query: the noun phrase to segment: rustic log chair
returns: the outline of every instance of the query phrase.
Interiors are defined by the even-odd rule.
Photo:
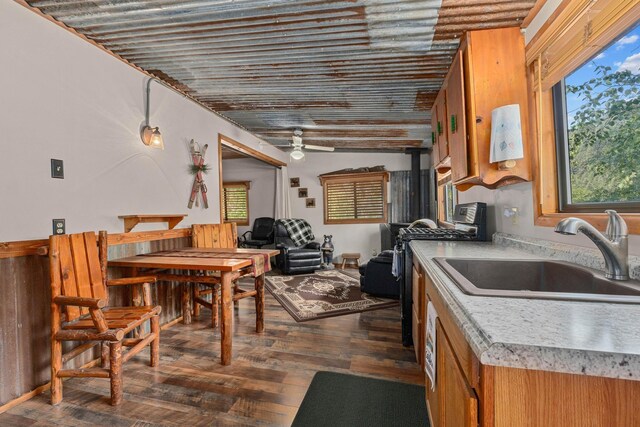
[[[107,233],[101,230],[99,237],[99,250],[94,232],[67,235],[51,236],[49,252],[52,295],[51,314],[52,318],[51,375],[51,404],[58,404],[62,399],[62,379],[66,377],[89,377],[110,378],[111,405],[119,405],[122,400],[122,364],[149,345],[150,349],[150,366],[157,366],[159,359],[159,317],[161,306],[152,306],[150,284],[156,281],[156,276],[145,276],[108,280],[106,275],[107,257]],[[123,307],[109,307],[108,286],[134,285],[143,284],[143,306]],[[97,345],[101,345],[101,367],[81,369],[64,369],[63,364]],[[150,332],[136,338],[123,338],[130,332],[142,325],[150,320]],[[86,342],[63,355],[62,341],[81,341]],[[130,348],[126,353],[122,353],[122,346]]]
[[[226,223],[222,224],[196,224],[192,225],[192,246],[199,248],[237,248],[237,227],[235,223]],[[219,290],[220,284],[210,284],[206,283],[207,288],[201,289],[199,285],[195,285],[193,298],[194,304],[193,310],[195,316],[199,316],[199,304],[212,309],[212,327],[217,327],[219,322],[218,311],[220,300]],[[250,291],[241,289],[238,285],[237,281],[234,282],[234,293],[233,300],[236,304],[241,299],[249,297],[253,297],[256,302],[256,330],[260,332],[263,328],[263,317],[258,306],[259,300],[256,296],[263,291],[263,283],[256,280],[256,289]],[[241,277],[250,276],[252,275],[250,268],[241,271]],[[207,294],[212,294],[211,303],[201,297]],[[198,278],[192,280],[194,283],[198,281]]]

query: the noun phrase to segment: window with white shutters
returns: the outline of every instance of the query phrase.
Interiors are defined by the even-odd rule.
[[[224,222],[234,222],[240,225],[249,225],[249,211],[248,198],[249,182],[227,182],[223,184],[223,191],[222,210]]]
[[[386,195],[388,176],[387,172],[381,173],[366,173],[330,176],[321,177],[324,194],[324,210],[325,224],[370,223],[377,223],[386,222],[387,214],[386,204],[387,199]]]

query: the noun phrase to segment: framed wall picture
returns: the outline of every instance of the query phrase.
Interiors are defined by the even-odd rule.
[[[316,207],[315,198],[306,198],[306,208],[314,208]]]
[[[290,187],[295,188],[300,186],[300,178],[298,177],[292,177],[294,178],[290,178]]]
[[[308,192],[307,188],[299,188],[298,191],[298,197],[301,198],[307,198],[308,196]]]

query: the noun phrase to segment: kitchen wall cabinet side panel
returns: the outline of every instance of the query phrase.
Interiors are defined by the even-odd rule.
[[[455,182],[468,176],[469,174],[467,151],[467,142],[465,100],[464,96],[465,92],[462,56],[462,52],[458,51],[453,62],[448,82],[446,94],[447,118],[447,129],[450,134],[449,139],[449,151],[451,159],[452,171],[452,180]]]
[[[476,31],[468,33],[469,39],[470,53],[473,63],[473,85],[476,114],[480,118],[476,122],[476,139],[479,169],[479,181],[490,187],[498,186],[499,182],[510,178],[525,181],[531,180],[530,160],[529,156],[516,161],[516,165],[512,170],[500,171],[497,163],[490,164],[491,117],[493,109],[517,103],[520,107],[524,154],[529,154],[528,111],[528,103],[525,57],[524,50],[524,39],[519,28],[503,28],[505,29]]]

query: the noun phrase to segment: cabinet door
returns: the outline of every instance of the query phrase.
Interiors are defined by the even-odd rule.
[[[431,154],[433,166],[436,166],[439,162],[440,157],[439,157],[438,134],[438,129],[437,124],[438,120],[437,105],[435,102],[431,110],[431,117],[432,139],[432,154]]]
[[[415,355],[417,363],[418,363],[422,369],[424,356],[423,358],[421,339],[420,341],[420,331],[422,327],[419,316],[414,305],[412,311],[412,336]]]
[[[430,425],[433,427],[439,427],[439,412],[438,389],[436,388],[432,389],[432,384],[430,378],[425,374],[425,397],[427,405],[429,415]],[[428,294],[425,294],[425,302],[427,305],[430,300]],[[425,320],[425,330],[426,328],[426,318]],[[425,332],[425,341],[426,339],[426,330]]]
[[[435,102],[436,104],[437,116],[436,133],[438,144],[438,156],[440,162],[449,156],[449,143],[447,123],[447,111],[446,96],[447,88],[443,87],[437,97]]]
[[[417,361],[420,365],[423,370],[424,368],[424,351],[425,319],[424,296],[424,286],[422,280],[422,272],[413,265],[412,280],[412,333],[413,343]]]
[[[453,61],[447,86],[446,99],[447,110],[448,116],[447,125],[449,133],[449,147],[451,160],[452,178],[453,182],[466,178],[469,173],[468,167],[467,148],[468,144],[466,128],[464,84],[464,77],[462,55],[462,51],[458,51]]]
[[[439,407],[439,420],[436,425],[444,427],[478,427],[478,401],[475,393],[466,380],[464,374],[459,366],[451,345],[438,320],[436,345],[437,349],[437,369],[436,378]]]

